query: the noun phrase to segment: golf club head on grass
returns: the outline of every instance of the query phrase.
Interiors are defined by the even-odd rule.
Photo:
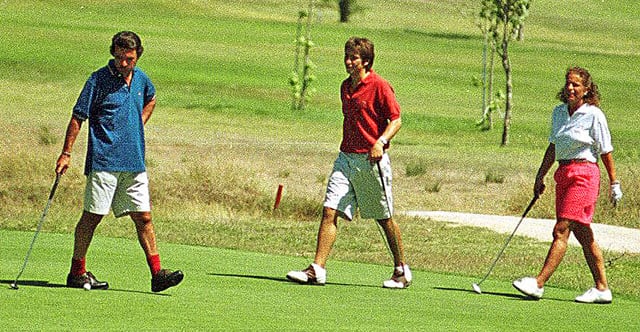
[[[491,273],[495,266],[498,260],[502,255],[507,246],[515,234],[518,228],[539,197],[538,195],[535,195],[529,203],[513,231],[510,235],[506,240],[502,248],[492,263],[489,269],[483,278],[477,283],[472,284],[473,289],[476,293],[481,294],[482,292],[479,285],[487,279]]]
[[[472,286],[473,290],[478,294],[482,294],[481,288],[480,287],[477,283],[473,283]]]
[[[40,232],[46,216],[53,199],[56,189],[60,180],[61,174],[56,174],[55,180],[50,192],[47,203],[42,214],[31,242],[24,259],[22,266],[17,275],[14,281],[10,286],[12,289],[17,290],[18,288],[18,280],[24,271],[28,262],[30,255],[37,237]]]

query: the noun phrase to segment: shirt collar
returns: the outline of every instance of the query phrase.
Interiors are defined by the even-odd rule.
[[[374,69],[370,69],[370,70],[367,76],[362,80],[361,79],[361,84],[366,84],[371,80],[373,75],[375,74],[373,70]]]
[[[122,74],[119,72],[115,66],[115,61],[116,60],[112,59],[108,61],[108,65],[107,66],[111,75],[117,77],[122,78]]]
[[[374,75],[374,71],[372,70],[370,70],[367,76],[363,79],[358,82],[358,86],[367,84],[372,78],[372,75]],[[349,83],[353,82],[353,78],[349,76],[348,79],[347,77]]]
[[[588,109],[591,105],[587,103],[585,103],[579,107],[573,114],[582,113],[588,113]],[[569,108],[568,104],[565,103],[564,105],[564,109],[567,114],[569,114]]]
[[[123,75],[119,72],[115,66],[115,61],[114,59],[110,59],[108,62],[107,67],[111,75],[118,78],[123,78]],[[135,72],[137,71],[137,67],[134,67],[133,72],[133,76],[135,76]]]

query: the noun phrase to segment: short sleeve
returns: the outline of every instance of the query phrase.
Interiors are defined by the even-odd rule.
[[[73,108],[73,116],[77,118],[82,121],[86,121],[89,117],[94,98],[96,92],[95,85],[95,77],[93,74],[86,82]]]

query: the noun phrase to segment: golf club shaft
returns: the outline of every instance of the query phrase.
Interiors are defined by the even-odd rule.
[[[390,204],[387,193],[386,186],[384,179],[383,173],[379,161],[377,161],[376,164],[381,183],[383,192],[385,197],[385,201],[387,202],[387,206],[390,214],[392,213]],[[377,226],[380,233],[391,257],[393,260],[394,258],[393,251],[392,251],[388,242],[387,236],[384,233],[381,225],[376,221]]]
[[[28,260],[32,250],[37,237],[41,229],[46,216],[53,199],[56,190],[61,176],[60,174],[57,174],[53,185],[51,189],[47,203],[44,209],[31,242],[28,250],[24,259],[24,261],[20,270],[14,281],[13,285],[17,286],[18,280],[24,271],[28,262]]]
[[[497,262],[504,252],[506,248],[515,234],[518,228],[522,222],[537,200],[539,196],[535,195],[532,199],[529,204],[526,208],[522,216],[516,225],[516,226],[510,236],[506,240],[502,248],[498,254],[495,258],[486,274],[478,284],[479,285],[486,280],[491,273],[495,266]]]

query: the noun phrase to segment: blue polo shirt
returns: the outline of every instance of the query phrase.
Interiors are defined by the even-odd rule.
[[[140,173],[145,171],[145,152],[144,125],[142,121],[142,109],[155,98],[155,87],[145,73],[135,66],[130,87],[114,66],[114,60],[110,60],[106,66],[94,72],[86,82],[73,109],[73,116],[82,121],[89,120],[88,146],[85,162],[84,174],[88,175],[91,171],[130,172]]]

